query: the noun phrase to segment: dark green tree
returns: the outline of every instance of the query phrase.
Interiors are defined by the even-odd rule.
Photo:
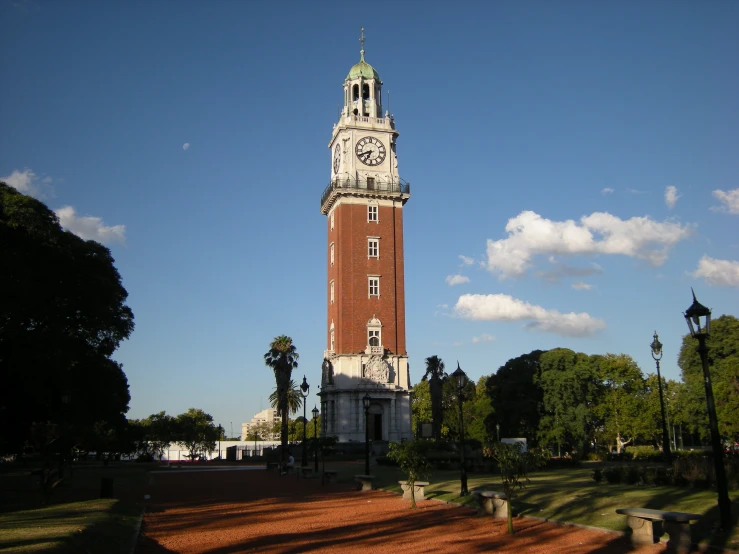
[[[709,369],[711,378],[720,436],[730,438],[735,442],[739,440],[739,319],[730,315],[723,315],[711,321],[710,334],[707,339]],[[685,422],[690,432],[696,432],[705,440],[709,435],[707,410],[702,365],[699,355],[696,350],[699,342],[688,334],[683,337],[678,363],[682,371],[684,388],[679,400],[685,415]]]
[[[536,437],[539,425],[539,406],[541,402],[541,390],[537,383],[539,372],[539,360],[543,352],[538,349],[528,354],[509,360],[486,380],[486,390],[491,403],[494,414],[486,419],[487,431],[490,437],[496,436],[497,431],[496,427],[499,423],[501,437],[525,437],[532,438]]]
[[[597,379],[588,355],[563,348],[558,348],[543,353],[539,359],[540,373],[536,381],[542,392],[541,417],[537,436],[542,445],[556,444],[560,448],[564,446],[582,451],[587,448],[596,426],[595,418],[592,410],[597,392]]]
[[[431,403],[432,429],[432,435],[435,440],[440,440],[443,417],[443,385],[447,378],[445,371],[445,366],[443,362],[437,355],[426,358],[426,371],[422,379],[424,381],[428,380]]]
[[[303,406],[303,398],[299,386],[292,380],[290,380],[287,391],[287,402],[288,416],[296,413]],[[268,398],[269,401],[272,408],[277,410],[279,416],[280,414],[281,416],[279,391],[276,387],[275,389]]]
[[[299,355],[290,337],[281,334],[273,340],[268,352],[264,354],[265,364],[273,370],[275,378],[278,399],[277,408],[282,420],[281,429],[281,460],[284,464],[287,459],[288,429],[289,394],[292,370],[297,368]]]
[[[184,445],[189,452],[189,457],[193,460],[201,456],[204,456],[216,449],[216,443],[221,433],[221,428],[213,423],[213,419],[211,415],[206,413],[201,409],[191,408],[187,412],[178,415],[174,421],[175,430],[175,434],[177,441]]]
[[[77,441],[101,432],[106,425],[111,429],[125,425],[124,415],[128,408],[129,396],[127,380],[121,366],[109,358],[123,340],[129,337],[134,327],[132,312],[125,303],[127,295],[109,250],[98,243],[84,240],[60,227],[57,216],[42,203],[0,183],[0,324],[0,365],[3,369],[0,390],[0,451],[18,453],[30,435],[33,422],[56,425],[59,438],[52,447],[61,455]]]

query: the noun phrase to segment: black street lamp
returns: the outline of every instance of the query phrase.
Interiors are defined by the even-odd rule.
[[[500,425],[501,424],[497,423],[496,424],[497,442],[500,442]]]
[[[467,383],[468,379],[464,371],[460,367],[458,361],[458,367],[452,374],[457,387],[459,411],[460,429],[460,454],[461,476],[461,487],[460,496],[465,496],[469,494],[467,484],[467,476],[465,464],[464,428],[463,417],[463,406],[462,401],[463,389]]]
[[[724,530],[729,530],[731,523],[731,505],[729,497],[723,459],[723,449],[718,427],[708,361],[708,350],[706,346],[706,340],[710,332],[711,310],[698,302],[692,289],[693,295],[693,303],[684,314],[687,323],[692,337],[698,339],[699,343],[697,350],[700,356],[702,364],[712,446],[715,469],[721,527]]]
[[[671,463],[670,439],[667,429],[663,391],[660,369],[660,361],[662,357],[662,345],[658,339],[657,331],[655,331],[651,345],[651,354],[656,363],[658,379],[658,385],[662,423],[662,437],[664,458],[667,463]]]
[[[365,475],[369,475],[370,467],[369,458],[369,440],[370,440],[368,423],[369,417],[369,409],[371,401],[371,398],[367,392],[363,398],[363,405],[365,413]]]
[[[306,447],[306,402],[309,392],[310,387],[304,374],[303,382],[300,387],[301,391],[301,395],[303,398],[303,432],[303,445],[302,460],[301,467],[306,467],[308,463]]]
[[[317,475],[318,471],[318,445],[317,422],[317,418],[319,414],[319,411],[315,405],[313,411],[312,409],[314,428],[314,442],[315,446],[314,457],[314,469]]]

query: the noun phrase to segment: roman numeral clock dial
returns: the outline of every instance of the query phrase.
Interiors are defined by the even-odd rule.
[[[383,143],[375,137],[368,136],[360,139],[356,144],[355,151],[357,158],[364,164],[368,166],[377,166],[383,163],[386,157],[386,149]]]

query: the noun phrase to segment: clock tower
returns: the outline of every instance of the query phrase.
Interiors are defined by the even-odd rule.
[[[393,117],[382,108],[382,82],[378,73],[364,58],[364,35],[362,31],[360,61],[351,68],[343,84],[343,109],[333,130],[330,142],[331,178],[321,197],[321,213],[327,216],[327,348],[324,355],[321,391],[322,430],[325,435],[338,437],[340,442],[365,441],[366,432],[372,441],[398,441],[412,438],[409,367],[406,348],[403,243],[403,208],[410,195],[410,186],[399,177],[396,144],[398,134]],[[364,397],[370,398],[366,428]]]

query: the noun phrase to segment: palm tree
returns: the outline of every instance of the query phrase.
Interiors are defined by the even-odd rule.
[[[279,335],[270,344],[270,350],[264,354],[265,364],[273,369],[276,383],[277,407],[278,412],[281,416],[281,461],[286,462],[288,435],[289,394],[292,370],[298,367],[298,361],[299,356],[291,338],[285,335]]]
[[[290,380],[288,390],[288,398],[287,405],[289,414],[294,414],[302,407],[303,399],[300,389],[293,380]],[[276,387],[274,391],[269,397],[271,407],[277,410],[278,415],[282,415],[280,411],[278,392]]]
[[[441,439],[441,426],[443,417],[442,400],[443,383],[447,376],[444,370],[445,366],[443,362],[438,356],[434,355],[425,359],[426,367],[426,372],[422,379],[425,380],[429,377],[429,390],[431,398],[432,418],[432,431],[434,439],[438,441]]]

